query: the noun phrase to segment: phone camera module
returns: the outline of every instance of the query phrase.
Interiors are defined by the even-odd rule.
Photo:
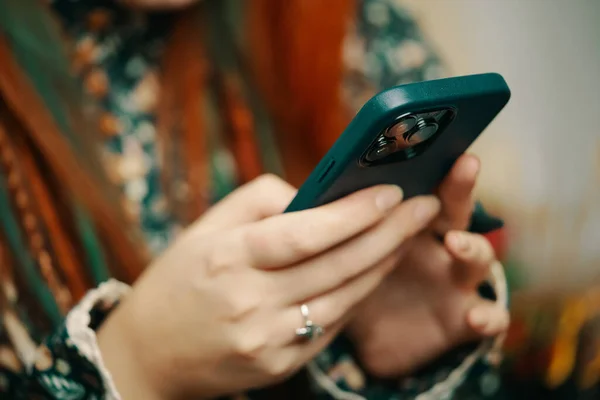
[[[369,162],[373,162],[384,158],[396,151],[396,141],[382,136],[378,140],[375,146],[373,146],[366,156],[366,160]]]
[[[432,137],[437,132],[439,127],[436,121],[432,119],[421,119],[417,121],[417,128],[410,131],[403,135],[403,140],[407,146],[407,147],[411,147],[426,141]]]
[[[427,110],[400,115],[386,127],[380,131],[360,157],[358,161],[360,165],[367,167],[399,162],[408,160],[421,154],[427,150],[441,133],[446,130],[453,118],[454,112],[448,108],[434,110]]]
[[[398,140],[403,140],[406,134],[408,134],[417,124],[417,118],[414,116],[407,116],[394,125],[387,129],[384,135],[389,138],[394,138]]]

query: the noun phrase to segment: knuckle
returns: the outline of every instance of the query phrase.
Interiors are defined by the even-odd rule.
[[[234,291],[231,291],[224,301],[225,305],[225,312],[226,318],[230,321],[238,321],[257,310],[260,306],[259,296],[247,290],[238,290]]]
[[[233,256],[233,252],[223,251],[217,246],[213,246],[205,253],[204,260],[204,266],[207,273],[209,277],[214,277],[223,273],[231,270],[236,263],[232,256]]]
[[[266,346],[267,342],[263,334],[255,333],[251,334],[245,330],[241,335],[237,335],[233,343],[233,350],[236,355],[243,358],[253,360],[258,359],[260,355]]]
[[[260,176],[244,186],[243,193],[245,201],[247,207],[254,208],[261,214],[271,215],[282,211],[285,206],[280,203],[290,200],[284,194],[287,188],[288,184],[280,178],[272,174],[266,174]]]
[[[280,236],[281,242],[283,246],[295,255],[301,258],[305,258],[314,254],[318,251],[319,244],[314,234],[317,228],[316,224],[312,223],[308,223],[303,227],[299,229],[292,229],[283,231]]]
[[[273,174],[267,173],[260,176],[253,181],[253,183],[257,188],[266,189],[272,188],[275,189],[285,187],[286,182],[277,176]]]
[[[272,246],[272,237],[259,230],[255,229],[245,229],[243,232],[243,241],[249,249],[251,249],[252,253],[263,254],[269,254]]]

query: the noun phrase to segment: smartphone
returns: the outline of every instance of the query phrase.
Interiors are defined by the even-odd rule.
[[[495,73],[487,73],[420,82],[394,87],[374,96],[362,107],[338,139],[305,181],[285,212],[291,212],[316,207],[333,201],[359,190],[379,184],[393,184],[402,187],[405,198],[433,193],[455,162],[468,148],[504,107],[510,98],[510,91],[502,76]]]

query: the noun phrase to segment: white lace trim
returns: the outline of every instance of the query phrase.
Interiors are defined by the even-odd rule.
[[[117,390],[110,373],[104,364],[95,333],[89,326],[90,320],[90,313],[93,308],[99,301],[106,300],[115,300],[121,297],[130,290],[130,286],[115,280],[110,280],[100,285],[97,289],[88,292],[85,296],[73,310],[68,313],[66,320],[66,326],[69,337],[80,353],[96,366],[101,377],[105,388],[105,399],[110,400],[121,400],[121,397]]]
[[[483,341],[473,352],[466,357],[458,367],[453,370],[445,380],[436,384],[428,390],[418,395],[414,400],[437,400],[450,398],[454,392],[463,382],[468,372],[479,359],[485,358],[487,359],[498,355],[501,351],[505,335],[501,334],[494,338]],[[331,397],[337,400],[369,400],[355,393],[345,391],[339,388],[333,379],[332,379],[313,361],[308,364],[307,369],[311,376],[319,386],[328,392]],[[497,298],[496,302],[508,307],[508,290],[506,278],[500,261],[492,264],[489,282],[493,287]]]

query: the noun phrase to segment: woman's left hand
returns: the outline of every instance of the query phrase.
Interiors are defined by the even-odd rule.
[[[477,290],[479,286],[489,275],[491,266],[498,262],[490,243],[482,236],[466,232],[474,205],[472,193],[479,168],[479,161],[473,156],[465,155],[459,159],[439,189],[438,194],[442,203],[442,211],[431,230],[423,233],[404,245],[400,250],[404,254],[396,269],[365,302],[348,328],[349,335],[355,344],[360,359],[370,373],[382,377],[393,377],[413,371],[458,345],[470,341],[499,334],[508,328],[509,314],[504,306],[480,297]]]

